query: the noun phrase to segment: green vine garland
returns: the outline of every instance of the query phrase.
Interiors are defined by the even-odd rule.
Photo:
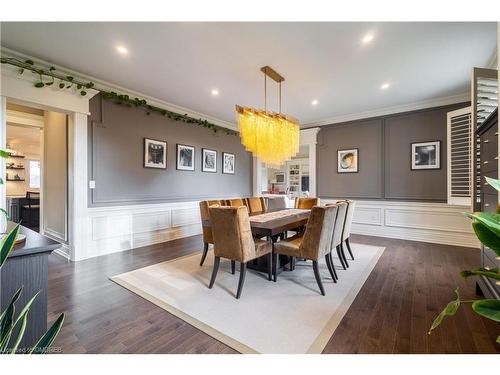
[[[56,68],[52,66],[48,67],[37,66],[33,60],[23,60],[16,58],[2,58],[0,60],[1,64],[5,64],[17,67],[19,76],[28,71],[32,72],[35,76],[34,87],[39,88],[54,86],[62,90],[76,89],[81,96],[87,96],[87,89],[92,89],[101,93],[103,98],[111,101],[117,104],[132,107],[141,108],[145,110],[147,115],[155,113],[173,120],[196,125],[211,129],[215,134],[219,131],[224,132],[229,135],[237,135],[238,132],[210,123],[206,120],[193,118],[185,114],[181,114],[155,106],[149,104],[145,99],[136,98],[131,98],[127,95],[108,90],[98,87],[92,82],[82,79],[57,72]]]

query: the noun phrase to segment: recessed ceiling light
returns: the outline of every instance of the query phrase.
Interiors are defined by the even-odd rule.
[[[388,89],[390,87],[390,83],[386,82],[382,84],[381,87],[382,90]]]
[[[116,49],[119,54],[124,55],[122,56],[128,55],[129,52],[128,49],[123,46],[117,46]]]
[[[219,95],[219,91],[217,89],[213,89],[212,88],[211,93],[213,96],[217,96]]]
[[[316,106],[319,102],[319,101],[315,99],[316,100],[312,100],[311,104],[314,106]]]
[[[375,36],[371,33],[369,33],[365,35],[362,39],[362,43],[364,44],[368,44],[373,41],[374,37]]]

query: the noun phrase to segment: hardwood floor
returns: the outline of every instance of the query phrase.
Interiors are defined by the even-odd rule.
[[[454,296],[454,288],[458,286],[464,298],[475,298],[475,283],[473,279],[464,280],[458,275],[459,271],[479,264],[479,250],[449,246],[365,236],[352,236],[352,242],[386,246],[386,250],[325,348],[323,353],[500,353],[500,345],[494,343],[500,332],[500,325],[479,317],[472,312],[469,306],[463,306],[455,318],[448,319],[429,337],[427,331],[434,317]],[[54,345],[62,347],[62,353],[237,353],[230,348],[160,308],[107,279],[114,275],[202,250],[201,235],[162,244],[72,263],[54,254],[49,257],[49,318],[52,322],[62,311],[66,313],[65,323]]]

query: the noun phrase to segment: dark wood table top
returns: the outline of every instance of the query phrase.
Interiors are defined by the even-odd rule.
[[[14,246],[8,258],[38,254],[39,253],[50,252],[61,247],[60,243],[38,233],[30,229],[20,225],[20,229],[19,233],[26,235],[26,240]],[[9,221],[7,230],[10,231],[15,225],[15,223]]]
[[[308,219],[310,215],[310,210],[305,210],[285,217],[281,217],[263,222],[258,222],[250,221],[251,229],[253,234],[259,236],[275,236],[290,230],[292,230],[307,224]],[[286,209],[267,210],[266,212],[291,211],[295,209],[286,208]],[[202,225],[206,227],[211,227],[210,220],[203,220]],[[258,214],[251,214],[250,216],[260,215]]]

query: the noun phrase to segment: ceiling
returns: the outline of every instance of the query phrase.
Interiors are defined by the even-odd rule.
[[[186,108],[229,122],[235,122],[234,104],[263,107],[263,75],[258,68],[268,64],[285,77],[282,111],[297,118],[303,125],[330,118],[468,93],[472,66],[487,67],[496,55],[496,23],[262,23],[14,23],[1,24],[1,45],[7,47]],[[277,86],[268,79],[268,109],[277,110]],[[129,51],[125,57],[117,52],[116,46],[124,46]],[[362,39],[368,32],[374,36],[371,42],[363,45]],[[385,81],[391,86],[384,90],[380,87]],[[220,91],[218,97],[211,94],[213,89]],[[314,100],[319,101],[315,107],[310,103]]]

